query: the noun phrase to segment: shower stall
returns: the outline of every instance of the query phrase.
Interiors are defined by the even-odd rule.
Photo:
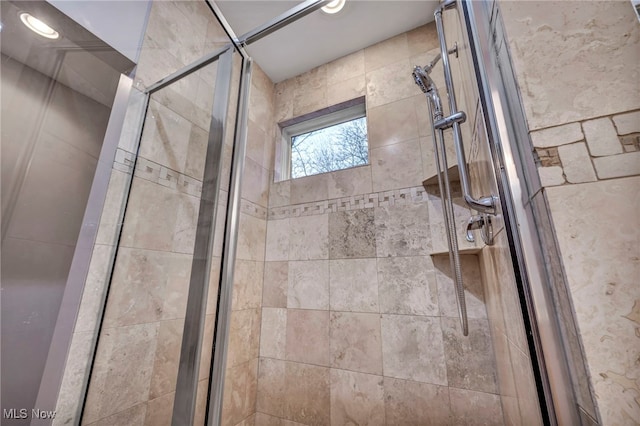
[[[52,424],[113,425],[426,425],[581,424],[578,407],[597,419],[590,393],[578,395],[582,377],[579,364],[569,371],[564,331],[559,329],[554,295],[549,287],[536,230],[541,207],[524,203],[531,167],[514,141],[526,127],[501,38],[501,20],[496,3],[446,1],[435,6],[435,21],[274,84],[246,50],[275,33],[299,25],[329,2],[308,0],[243,35],[236,35],[215,1],[153,2],[136,74],[120,107],[126,110],[83,292],[65,292],[62,306],[76,306],[67,355],[59,366],[61,386],[56,400],[42,398],[42,409],[58,410]],[[286,146],[282,124],[365,97],[370,163],[353,168],[288,180],[275,179]]]

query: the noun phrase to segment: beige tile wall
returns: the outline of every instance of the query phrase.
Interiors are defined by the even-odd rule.
[[[410,78],[413,63],[424,63],[427,52],[436,47],[435,27],[430,25],[405,33],[275,85],[275,120],[282,121],[360,96],[366,95],[371,164],[357,168],[270,184],[267,224],[256,425],[433,424],[502,424],[502,410],[497,388],[494,355],[490,344],[489,330],[477,255],[464,256],[471,320],[471,339],[461,336],[447,260],[430,254],[441,251],[444,234],[438,198],[422,189],[421,182],[433,173],[431,137],[424,119],[427,103]],[[457,201],[458,224],[462,227],[470,212]],[[275,128],[273,144],[280,138]]]
[[[637,214],[633,214],[638,195],[637,177],[640,173],[638,138],[640,134],[640,100],[637,65],[640,60],[640,28],[632,8],[627,2],[555,2],[553,15],[547,12],[548,4],[543,2],[505,2],[500,3],[512,57],[529,126],[543,191],[548,200],[553,225],[583,347],[602,425],[639,424],[640,420],[640,382],[637,365],[630,362],[628,356],[637,358],[639,343],[633,312],[639,304],[637,260],[640,249],[634,232],[638,227]]]

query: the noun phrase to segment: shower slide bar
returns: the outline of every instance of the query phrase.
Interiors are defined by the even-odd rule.
[[[450,267],[454,278],[454,284],[463,336],[468,336],[468,322],[458,243],[456,232],[456,225],[450,179],[448,173],[448,162],[444,134],[445,130],[452,128],[457,161],[461,185],[465,202],[470,208],[479,211],[481,215],[473,216],[467,226],[467,241],[473,241],[472,229],[483,228],[483,238],[487,244],[491,244],[493,239],[486,239],[485,236],[492,236],[490,215],[495,215],[498,198],[492,195],[476,199],[471,194],[464,148],[461,135],[460,124],[466,121],[465,111],[458,111],[449,60],[449,54],[458,54],[458,44],[448,50],[442,22],[442,11],[456,6],[456,0],[446,0],[436,10],[434,15],[441,52],[425,67],[416,66],[413,71],[413,79],[426,95],[431,123],[439,190],[441,195],[443,213],[449,250]],[[449,115],[445,116],[438,90],[430,75],[438,60],[442,60],[446,87],[449,100]]]
[[[440,58],[440,53],[431,63],[423,68],[418,66],[414,68],[413,75],[415,82],[427,96],[427,103],[429,111],[434,149],[434,156],[437,172],[439,190],[442,201],[443,216],[445,224],[447,241],[449,249],[449,257],[451,270],[454,276],[454,283],[463,336],[468,336],[468,321],[460,261],[459,250],[457,242],[456,229],[453,202],[451,194],[451,184],[448,172],[448,163],[444,135],[445,129],[455,124],[466,120],[465,112],[459,112],[448,117],[443,117],[442,102],[437,87],[429,75],[431,71]],[[457,46],[446,54],[457,53]]]

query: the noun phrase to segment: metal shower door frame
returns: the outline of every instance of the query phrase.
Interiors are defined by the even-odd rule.
[[[197,302],[206,303],[209,278],[213,237],[213,226],[218,208],[217,190],[221,179],[219,172],[222,168],[222,152],[232,76],[233,44],[229,44],[184,67],[172,74],[147,87],[142,93],[143,98],[142,117],[136,136],[135,155],[126,187],[126,194],[120,216],[120,225],[113,255],[107,279],[108,283],[100,317],[96,339],[93,345],[87,379],[83,385],[84,400],[81,405],[79,417],[82,418],[86,402],[87,392],[95,361],[111,282],[118,255],[124,222],[140,150],[140,145],[147,117],[150,100],[153,94],[218,60],[219,64],[213,96],[210,130],[207,145],[207,162],[203,179],[203,188],[194,248],[183,338],[175,399],[174,421],[177,413],[180,420],[177,424],[191,425],[194,413],[200,351],[193,351],[201,348],[206,306],[201,307]],[[209,196],[212,192],[212,188],[216,189],[214,196]],[[197,360],[189,363],[185,360]]]
[[[532,203],[529,197],[531,182],[537,180],[537,171],[529,167],[518,154],[518,145],[523,143],[530,144],[524,111],[517,88],[506,85],[501,72],[512,72],[511,68],[501,71],[501,64],[491,47],[491,42],[495,36],[491,27],[495,2],[461,1],[462,13],[469,39],[481,101],[490,137],[490,150],[501,201],[505,227],[509,242],[513,267],[518,286],[530,353],[544,422],[553,425],[582,425],[570,374],[567,357],[556,316],[550,280],[546,272],[542,242],[536,223]]]

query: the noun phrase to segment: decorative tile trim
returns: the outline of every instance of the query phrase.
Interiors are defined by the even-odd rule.
[[[427,202],[429,198],[427,193],[423,187],[419,186],[389,191],[384,191],[353,196],[320,201],[301,204],[270,208],[268,211],[268,219],[271,220],[303,216],[317,215],[341,211],[347,211],[358,210],[368,208],[385,207],[397,205],[404,205]]]
[[[135,154],[117,147],[114,161],[113,168],[128,174],[132,174],[133,166],[135,159]]]
[[[243,198],[241,201],[241,212],[253,217],[266,220],[268,213],[266,208]]]
[[[162,165],[149,160],[143,157],[139,157],[136,165],[135,176],[148,181],[159,184],[189,195],[200,197],[202,190],[202,182],[194,178],[166,167]],[[121,149],[117,149],[115,158],[113,168],[126,173],[131,174],[135,158],[135,154]],[[267,209],[264,207],[245,199],[241,199],[241,212],[257,218],[263,219],[267,219]]]
[[[168,187],[189,195],[200,197],[202,190],[202,182],[194,178],[166,167],[142,157],[138,157],[138,160],[135,166],[135,176],[163,186]],[[135,154],[121,149],[117,149],[113,167],[112,168],[131,174],[135,160]]]

